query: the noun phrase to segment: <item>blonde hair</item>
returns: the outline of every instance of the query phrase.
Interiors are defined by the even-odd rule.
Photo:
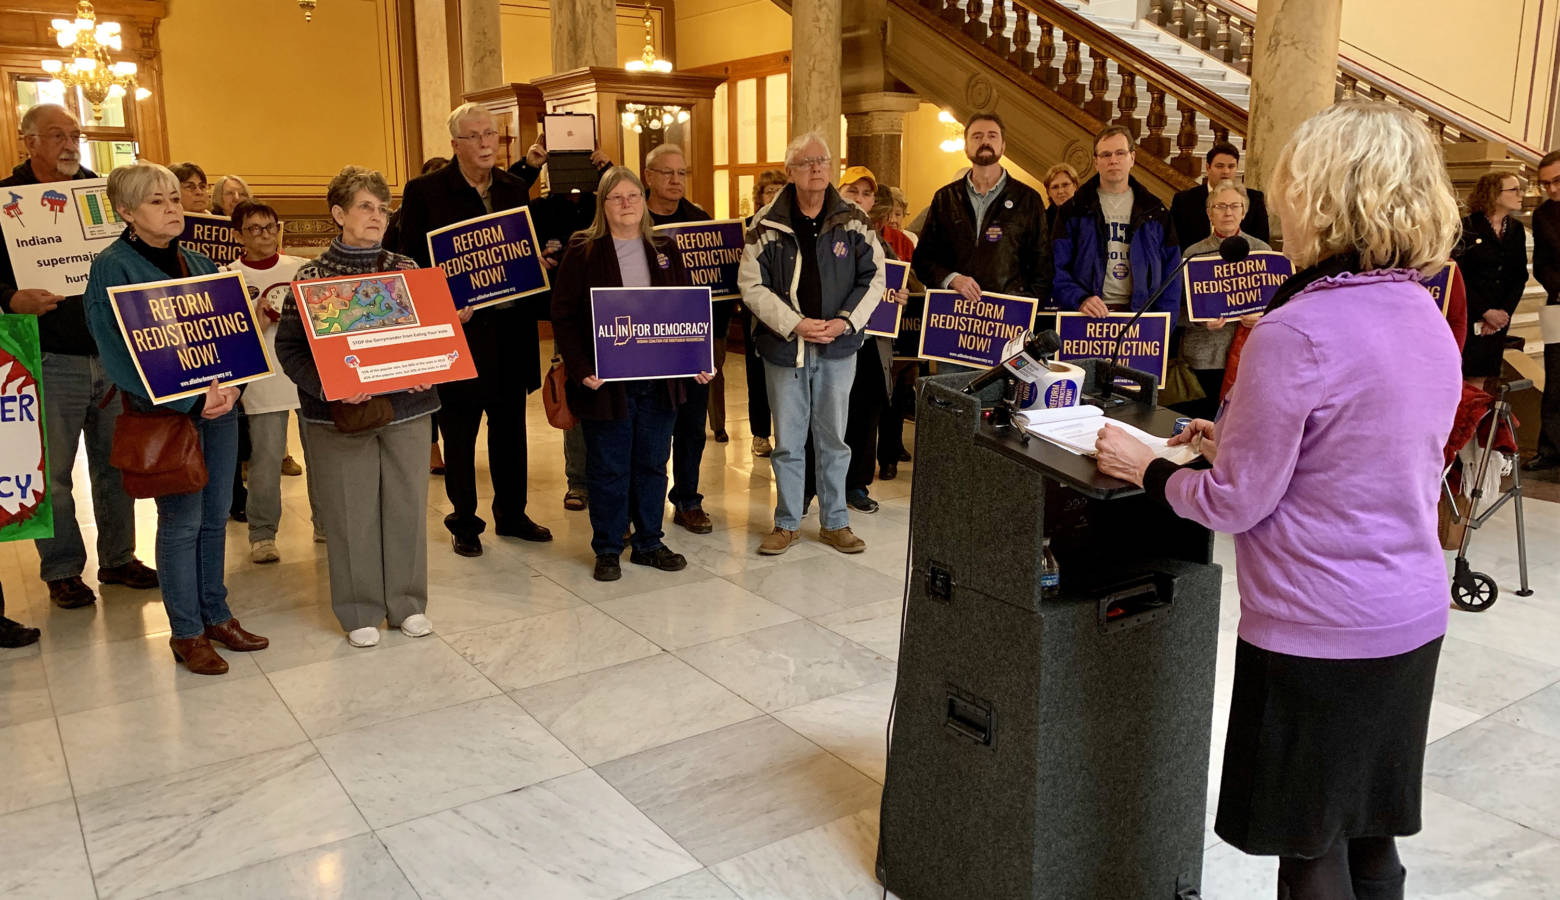
[[[1440,148],[1426,127],[1407,111],[1383,102],[1345,101],[1321,111],[1302,124],[1279,154],[1271,179],[1272,191],[1286,212],[1291,233],[1284,234],[1285,251],[1298,268],[1309,267],[1324,258],[1351,251],[1358,254],[1363,269],[1412,268],[1427,274],[1443,267],[1460,231],[1460,216]]]
[[[596,240],[611,234],[605,211],[608,194],[622,183],[627,182],[634,186],[642,196],[646,193],[643,183],[633,170],[625,166],[618,165],[607,169],[602,176],[595,194],[595,213],[591,225],[571,235],[571,244],[578,244]],[[645,239],[655,243],[656,236],[652,228],[652,221],[646,206],[640,221],[640,232]]]

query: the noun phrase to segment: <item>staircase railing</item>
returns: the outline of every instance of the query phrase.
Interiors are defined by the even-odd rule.
[[[957,32],[1018,69],[1021,74],[1085,114],[1098,127],[1115,123],[1127,127],[1138,141],[1139,151],[1162,161],[1192,185],[1201,172],[1202,162],[1196,151],[1205,134],[1217,141],[1246,136],[1248,112],[1209,88],[1067,8],[1037,0],[896,0],[895,5],[931,24]],[[1180,122],[1173,139],[1165,134],[1170,122],[1169,100],[1173,99]],[[1112,66],[1121,85],[1114,106],[1108,97]],[[1140,116],[1139,83],[1149,95],[1146,114]],[[1008,15],[1015,16],[1010,38],[1008,32]]]
[[[1255,13],[1229,0],[1150,0],[1147,18],[1162,29],[1185,40],[1249,76],[1256,27]],[[1356,98],[1393,102],[1415,112],[1437,138],[1448,142],[1487,141],[1505,145],[1512,157],[1521,161],[1530,169],[1535,169],[1541,155],[1540,151],[1479,124],[1347,58],[1340,57],[1335,95],[1338,100]]]

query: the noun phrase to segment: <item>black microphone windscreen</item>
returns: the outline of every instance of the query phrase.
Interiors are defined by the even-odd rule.
[[[1055,330],[1045,330],[1036,334],[1026,349],[1036,352],[1040,355],[1051,355],[1060,349],[1061,341]]]
[[[1219,255],[1224,262],[1237,262],[1246,258],[1250,252],[1250,246],[1244,238],[1237,235],[1222,240],[1219,246]]]

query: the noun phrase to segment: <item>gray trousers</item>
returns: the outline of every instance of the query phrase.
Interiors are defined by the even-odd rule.
[[[304,422],[306,465],[314,471],[315,494],[325,527],[333,609],[344,631],[378,625],[383,621],[396,628],[409,615],[425,613],[427,602],[427,563],[428,425],[422,416],[371,431],[345,435],[332,426]]]
[[[250,431],[251,455],[249,462],[248,493],[246,508],[250,543],[275,539],[282,512],[281,487],[281,466],[287,452],[286,446],[289,411],[284,410],[247,416]],[[319,505],[315,496],[313,471],[311,467],[305,472],[313,522],[318,526],[322,521]],[[304,441],[301,422],[300,418],[300,439]]]
[[[584,430],[580,424],[566,431],[563,436],[567,489],[588,497],[589,492],[586,477],[586,452]]]

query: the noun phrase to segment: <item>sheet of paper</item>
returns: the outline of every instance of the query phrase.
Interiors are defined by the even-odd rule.
[[[1094,456],[1099,431],[1106,421],[1098,407],[1077,407],[1078,415],[1068,415],[1072,410],[1049,410],[1026,413],[1024,417],[1026,428],[1029,432],[1079,455]],[[1183,465],[1199,455],[1190,445],[1169,446],[1167,438],[1155,436],[1124,422],[1112,420],[1108,423],[1120,428],[1153,450],[1156,456]],[[1091,415],[1082,410],[1094,410]]]

